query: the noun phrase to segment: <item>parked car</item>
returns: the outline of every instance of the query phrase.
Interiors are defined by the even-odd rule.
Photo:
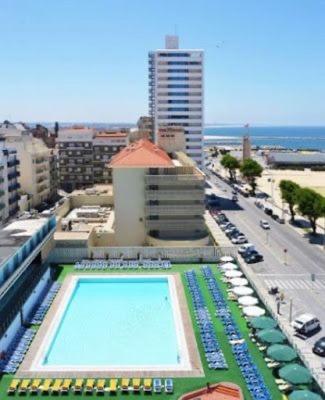
[[[291,324],[296,331],[304,335],[308,335],[321,329],[321,327],[320,322],[318,318],[311,314],[306,313],[299,316],[293,320]]]
[[[252,254],[245,258],[245,262],[248,264],[250,264],[260,262],[264,260],[264,257],[259,253],[254,254],[256,253]]]
[[[285,219],[284,218],[280,218],[280,216],[277,220],[277,222],[281,224],[285,224]]]
[[[273,210],[271,209],[272,208],[266,207],[264,209],[265,214],[269,215],[270,217],[273,213]]]
[[[240,235],[240,236],[235,237],[231,240],[233,244],[242,244],[247,243],[248,240],[247,239],[244,235]]]
[[[238,196],[237,195],[233,195],[232,197],[232,201],[234,202],[238,202]]]
[[[248,251],[252,251],[256,249],[255,248],[253,244],[251,243],[248,243],[244,244],[238,248],[238,252],[239,254],[243,254]]]
[[[260,221],[260,225],[263,229],[267,230],[270,229],[270,226],[268,222],[264,220],[262,220]]]
[[[235,235],[240,233],[240,231],[235,227],[233,228],[232,228],[227,231],[226,232],[227,237],[231,237],[235,236]]]
[[[226,231],[226,229],[228,229],[234,226],[233,224],[229,222],[227,222],[220,224],[220,226],[221,230]]]
[[[172,394],[174,390],[173,381],[172,379],[168,378],[166,379],[165,380],[165,392],[169,394]]]
[[[236,238],[240,236],[244,236],[244,234],[237,229],[237,230],[234,231],[229,234],[229,237],[232,239]]]
[[[320,356],[324,357],[325,355],[325,337],[323,337],[319,339],[314,343],[313,349],[312,349],[314,353]]]

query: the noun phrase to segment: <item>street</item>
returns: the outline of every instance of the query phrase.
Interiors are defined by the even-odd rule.
[[[277,286],[284,295],[284,302],[280,309],[281,314],[290,318],[290,301],[292,301],[292,318],[304,312],[312,313],[319,318],[323,328],[320,332],[306,340],[310,351],[317,338],[325,335],[325,252],[310,245],[307,240],[289,226],[279,224],[254,205],[254,199],[244,197],[240,195],[238,205],[230,200],[232,188],[218,177],[209,173],[209,182],[216,194],[220,199],[220,207],[231,221],[246,235],[250,243],[254,244],[256,249],[264,256],[264,261],[249,266],[259,277],[267,288]],[[268,220],[271,230],[264,230],[258,225],[261,219]],[[319,361],[319,356],[314,356]]]

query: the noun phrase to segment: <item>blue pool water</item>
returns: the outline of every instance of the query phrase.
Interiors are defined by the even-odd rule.
[[[171,365],[178,365],[178,348],[168,280],[166,277],[122,278],[79,278],[57,329],[43,361],[43,366],[53,366],[57,365],[66,366],[116,365],[120,366]]]

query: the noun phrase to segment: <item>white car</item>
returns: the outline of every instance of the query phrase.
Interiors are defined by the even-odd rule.
[[[299,333],[306,335],[310,333],[320,329],[320,322],[318,318],[311,314],[306,313],[299,316],[294,319],[291,323],[292,327]]]
[[[244,244],[238,248],[238,252],[239,254],[243,254],[247,252],[245,251],[251,251],[255,250],[255,248],[253,244],[251,243],[247,243],[245,244]]]
[[[266,229],[270,229],[270,226],[268,222],[264,220],[261,220],[260,223],[260,225],[262,228],[268,230]]]
[[[239,237],[234,238],[231,240],[233,244],[242,244],[247,243],[247,240],[245,236],[243,235],[241,236],[237,236]]]

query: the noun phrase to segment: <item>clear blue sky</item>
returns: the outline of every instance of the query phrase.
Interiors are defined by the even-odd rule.
[[[165,34],[179,32],[181,46],[186,48],[203,48],[205,52],[205,119],[207,123],[233,123],[302,124],[325,125],[325,0],[128,0],[0,0],[0,119],[35,121],[70,121],[133,122],[141,115],[147,113],[147,52],[163,46]]]

